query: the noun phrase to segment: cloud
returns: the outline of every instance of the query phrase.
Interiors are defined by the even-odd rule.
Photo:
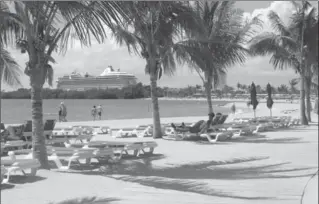
[[[116,69],[120,69],[126,72],[133,73],[142,83],[149,84],[149,77],[145,75],[144,71],[145,65],[145,61],[134,54],[130,55],[128,52],[126,47],[120,47],[116,45],[115,41],[110,38],[103,44],[99,44],[94,41],[92,46],[82,48],[78,42],[75,42],[74,46],[68,50],[64,56],[53,54],[57,62],[54,66],[54,78],[56,79],[75,70],[82,72],[88,72],[94,75],[99,75],[108,65],[112,65]],[[276,71],[274,73],[272,65],[269,64],[269,57],[257,57],[248,59],[244,65],[239,65],[229,68],[227,79],[227,83],[230,85],[236,85],[237,82],[244,83],[251,83],[252,79],[258,84],[265,84],[269,82],[275,84],[288,83],[289,79],[296,77],[296,76],[292,70]],[[257,8],[250,13],[245,13],[245,17],[253,17],[259,15],[265,24],[263,31],[271,31],[267,15],[270,10],[276,11],[283,20],[288,23],[290,14],[293,10],[293,6],[290,2],[282,1],[273,1],[268,8]],[[158,82],[158,86],[183,87],[190,85],[200,84],[202,83],[196,72],[191,72],[186,65],[183,67],[179,66],[175,75],[171,77],[165,76]],[[20,51],[10,48],[9,50],[23,69],[28,59],[27,54],[21,54]],[[29,87],[28,76],[23,76],[21,77],[24,87]],[[6,85],[1,88],[10,89]]]

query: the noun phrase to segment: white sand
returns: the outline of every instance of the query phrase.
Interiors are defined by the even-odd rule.
[[[109,203],[135,204],[164,203],[199,203],[216,204],[220,203],[235,204],[259,203],[272,204],[299,204],[301,195],[305,186],[312,174],[316,173],[318,166],[318,126],[312,125],[306,128],[298,128],[274,132],[263,133],[258,137],[234,138],[229,142],[214,144],[175,141],[155,140],[159,145],[155,151],[155,156],[147,158],[124,160],[112,172],[108,167],[107,176],[97,171],[80,171],[74,170],[70,173],[62,173],[55,170],[50,171],[40,170],[37,175],[44,179],[33,182],[31,178],[18,177],[14,179],[12,188],[1,190],[1,204],[17,204],[21,203],[34,204],[46,204],[50,202],[56,203],[68,199],[81,199],[85,197],[112,198],[117,200]],[[86,122],[81,123],[88,125],[107,125],[113,127],[133,127],[139,124],[151,124],[151,119],[133,120]],[[318,187],[318,183],[311,183],[307,189],[304,204],[312,204],[305,201],[313,198]],[[278,104],[274,107],[273,115],[281,115],[279,109],[297,109],[296,104]],[[161,120],[163,122],[195,121],[204,117],[172,118]],[[260,106],[257,112],[259,116],[268,115],[268,110]],[[253,112],[237,115],[241,117],[253,116]],[[96,139],[110,140],[109,136],[100,136]],[[57,126],[68,126],[76,123],[62,123]],[[292,114],[298,116],[298,111]],[[313,118],[317,120],[314,114]]]

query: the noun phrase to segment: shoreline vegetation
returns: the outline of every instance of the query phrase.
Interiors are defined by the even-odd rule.
[[[116,88],[104,89],[76,90],[68,90],[45,88],[42,92],[43,99],[143,99],[151,99],[150,86],[138,82],[136,85],[124,87],[120,89]],[[181,88],[157,87],[157,95],[160,100],[207,100],[205,90],[199,85],[198,85]],[[211,94],[212,100],[227,100],[235,102],[238,101],[240,102],[249,99],[249,86],[239,84],[236,88],[226,85],[219,89],[212,90]],[[293,88],[289,89],[287,85],[283,84],[272,88],[273,97],[276,101],[287,102],[294,101],[300,97],[297,90]],[[13,91],[1,91],[1,99],[31,99],[31,89],[21,88]],[[266,97],[266,89],[261,88],[261,86],[257,84],[257,96],[259,100],[264,101]],[[315,93],[312,93],[311,99],[315,97]]]

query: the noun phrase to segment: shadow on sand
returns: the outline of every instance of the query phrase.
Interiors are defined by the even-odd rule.
[[[53,203],[51,202],[47,204],[109,204],[115,201],[119,201],[119,199],[115,198],[105,198],[99,199],[95,197],[84,197],[86,198],[76,199],[71,199],[60,202],[57,202]]]
[[[15,185],[9,184],[1,184],[0,189],[1,191],[6,190],[7,190],[11,189],[15,187]]]
[[[302,138],[293,137],[279,138],[267,138],[266,136],[262,135],[258,135],[254,136],[250,136],[233,138],[228,142],[237,143],[255,143],[273,144],[289,144],[306,143],[310,143],[307,141],[302,141]]]
[[[253,200],[260,200],[277,199],[279,198],[272,197],[244,196],[240,194],[235,195],[230,192],[222,192],[221,190],[217,190],[207,184],[207,180],[235,180],[262,179],[285,179],[311,176],[300,171],[311,170],[313,168],[289,168],[284,165],[289,163],[281,163],[266,165],[261,165],[252,167],[248,165],[237,167],[239,166],[234,164],[241,164],[247,162],[259,161],[268,159],[268,157],[235,158],[235,159],[224,161],[213,161],[190,164],[167,168],[154,168],[152,162],[156,160],[163,159],[164,155],[156,155],[149,157],[145,157],[134,160],[124,161],[116,166],[116,168],[110,171],[109,167],[102,167],[93,171],[85,171],[71,172],[74,173],[79,173],[87,175],[103,175],[110,178],[141,184],[141,185],[153,187],[161,189],[167,189],[185,192],[197,193],[199,194],[227,198],[231,198]]]
[[[311,143],[308,141],[303,141],[302,138],[293,137],[281,138],[267,138],[267,136],[265,135],[257,134],[259,135],[245,136],[236,137],[229,139],[230,140],[215,143],[211,143],[207,141],[197,141],[194,143],[201,145],[233,145],[237,143],[241,143],[268,144],[290,144],[307,143]]]
[[[12,184],[20,184],[33,183],[47,179],[45,177],[35,176],[27,176],[17,175],[13,175],[11,176],[10,177],[9,183],[10,182]]]

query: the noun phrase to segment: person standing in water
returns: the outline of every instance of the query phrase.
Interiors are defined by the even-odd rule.
[[[62,122],[62,108],[60,104],[58,114],[58,121],[61,122]]]
[[[91,114],[93,118],[93,121],[95,121],[97,113],[97,110],[95,104],[91,110]]]
[[[65,102],[61,102],[60,107],[60,109],[59,114],[61,110],[61,121],[66,122],[67,120],[66,119],[67,113],[67,109],[64,103]]]
[[[101,116],[103,111],[101,104],[97,106],[97,114],[99,118],[99,120],[101,120]]]

